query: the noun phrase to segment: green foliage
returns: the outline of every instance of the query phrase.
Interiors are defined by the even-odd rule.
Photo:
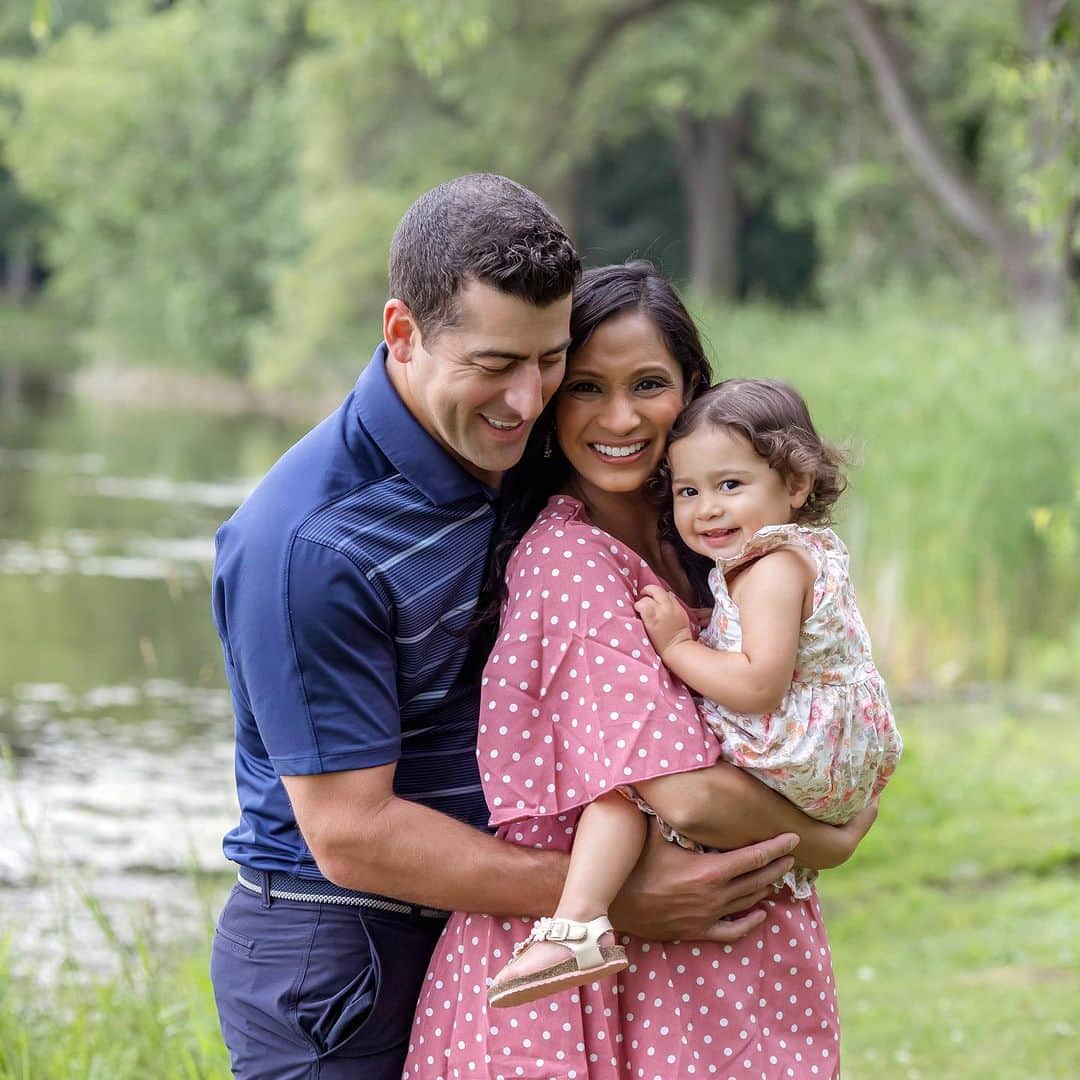
[[[70,371],[76,367],[78,358],[73,339],[75,329],[71,316],[52,302],[44,300],[28,306],[0,303],[0,371],[6,368],[44,372]]]
[[[57,270],[55,290],[85,318],[92,347],[101,354],[239,372],[246,370],[246,339],[254,319],[266,311],[273,267],[293,249],[296,235],[290,179],[294,121],[288,110],[281,75],[303,43],[297,5],[281,0],[270,6],[261,3],[181,5],[161,14],[133,17],[103,33],[76,27],[18,72],[21,109],[6,151],[22,182],[51,214],[46,253]]]
[[[856,1080],[873,1077],[1020,1080],[1071,1077],[1080,1044],[1075,1018],[1080,1008],[1080,964],[1075,933],[1075,890],[1080,851],[1077,847],[1080,755],[1071,732],[1074,705],[1047,712],[1019,702],[987,706],[899,708],[898,719],[905,738],[905,757],[883,795],[878,822],[850,864],[822,876],[819,886],[830,934],[840,1000],[844,1077]]]
[[[152,1076],[164,1080],[205,1080],[229,1077],[228,1057],[221,1039],[209,981],[207,958],[201,949],[193,953],[141,939],[129,944],[114,936],[112,946],[121,971],[112,977],[81,970],[76,963],[64,969],[57,984],[41,988],[25,977],[14,974],[4,950],[0,950],[0,1080],[44,1080],[74,1077],[122,1080]]]
[[[1018,339],[1006,313],[968,308],[951,290],[913,294],[895,291],[846,309],[792,315],[757,306],[702,314],[702,326],[712,343],[716,375],[770,375],[789,379],[805,394],[822,435],[853,448],[850,490],[840,504],[840,530],[852,553],[854,575],[879,659],[892,678],[905,685],[1005,678],[1038,668],[1036,641],[1060,641],[1075,630],[1075,598],[1080,591],[1077,560],[1054,550],[1042,520],[1066,521],[1076,537],[1075,479],[1077,467],[1075,432],[1080,422],[1080,358],[1075,340],[1048,354],[1031,354]],[[1056,682],[1076,686],[1076,652],[1052,668]]]

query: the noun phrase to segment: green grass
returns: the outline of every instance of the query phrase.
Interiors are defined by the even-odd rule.
[[[905,759],[884,795],[878,823],[851,864],[824,876],[818,885],[829,926],[840,996],[845,1080],[873,1077],[984,1078],[1027,1080],[1074,1076],[1080,1056],[1080,780],[1080,746],[1075,738],[1075,707],[1055,712],[987,705],[901,709],[899,718],[906,740]]]
[[[839,505],[838,529],[850,548],[854,577],[880,665],[894,686],[955,687],[978,681],[1021,680],[1032,686],[1076,689],[1080,682],[1080,442],[1080,335],[1038,348],[1018,338],[1007,313],[929,290],[922,296],[882,293],[846,310],[783,312],[756,304],[723,311],[706,309],[700,316],[718,377],[740,375],[784,377],[804,392],[821,434],[852,449],[851,487]]]
[[[819,884],[829,926],[841,1002],[845,1080],[920,1078],[928,1080],[1045,1080],[1075,1076],[1080,1054],[1080,819],[1080,743],[1074,738],[1075,703],[1057,710],[1004,704],[918,706],[898,710],[906,742],[905,758],[883,797],[879,821],[851,864],[824,875]],[[55,987],[13,976],[7,959],[0,954],[0,1079],[5,1080],[228,1078],[228,1065],[220,1041],[207,974],[209,923],[194,942],[171,948],[115,940],[116,973],[95,976],[71,962]]]
[[[228,1058],[221,1039],[209,981],[207,948],[211,930],[208,925],[204,936],[190,952],[172,946],[154,954],[143,946],[133,948],[117,974],[107,978],[78,968],[76,959],[61,973],[58,984],[36,986],[32,979],[13,977],[5,955],[0,952],[0,1079],[5,1080],[140,1080],[191,1080],[229,1077]]]

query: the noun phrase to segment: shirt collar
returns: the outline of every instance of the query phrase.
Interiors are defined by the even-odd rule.
[[[353,398],[355,413],[360,422],[401,475],[435,505],[444,505],[466,498],[479,496],[490,502],[497,498],[498,492],[471,475],[426,431],[400,398],[387,373],[388,350],[384,341],[376,350],[370,362],[358,377]]]

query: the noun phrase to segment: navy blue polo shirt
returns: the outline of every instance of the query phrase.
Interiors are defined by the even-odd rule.
[[[464,667],[469,646],[464,631],[474,611],[494,522],[493,491],[471,476],[442,449],[405,407],[386,374],[386,347],[382,344],[340,408],[287,451],[217,534],[212,601],[236,718],[235,768],[241,819],[224,840],[225,856],[242,865],[320,879],[321,875],[299,831],[280,776],[314,774],[397,763],[395,793],[483,828],[488,820],[475,757],[480,679]]]

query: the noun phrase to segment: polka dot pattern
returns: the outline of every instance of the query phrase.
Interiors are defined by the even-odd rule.
[[[484,671],[478,749],[481,773],[493,825],[566,812],[589,803],[612,788],[660,775],[702,768],[718,760],[720,745],[699,719],[690,692],[662,666],[632,606],[645,584],[662,584],[640,556],[585,520],[581,503],[566,497],[555,497],[520,543],[507,568],[508,597],[498,639]]]
[[[670,1080],[674,1078],[830,1078],[838,1075],[838,1026],[831,960],[816,896],[803,903],[779,894],[767,903],[767,921],[737,944],[657,943],[623,937],[631,966],[617,977],[518,1007],[488,1011],[485,989],[532,921],[461,913],[451,917],[432,958],[417,1009],[403,1080]],[[642,586],[657,580],[635,554],[589,524],[577,500],[555,497],[519,546],[508,568],[509,597],[499,639],[487,668],[477,750],[485,789],[501,837],[508,842],[561,851],[569,851],[581,806],[613,787],[652,776],[701,767],[718,759],[717,745],[700,723],[688,692],[662,668],[631,608]]]
[[[776,1080],[828,1080],[839,1075],[839,1031],[830,954],[816,895],[801,903],[781,892],[766,905],[768,919],[745,939],[728,946],[704,942],[658,943],[622,936],[631,966],[617,977],[514,1008],[488,1011],[485,994],[488,983],[509,957],[514,943],[527,935],[531,920],[454,914],[437,944],[419,1001],[403,1080],[602,1080],[730,1077]],[[568,851],[578,812],[502,827],[500,835],[511,842]]]

